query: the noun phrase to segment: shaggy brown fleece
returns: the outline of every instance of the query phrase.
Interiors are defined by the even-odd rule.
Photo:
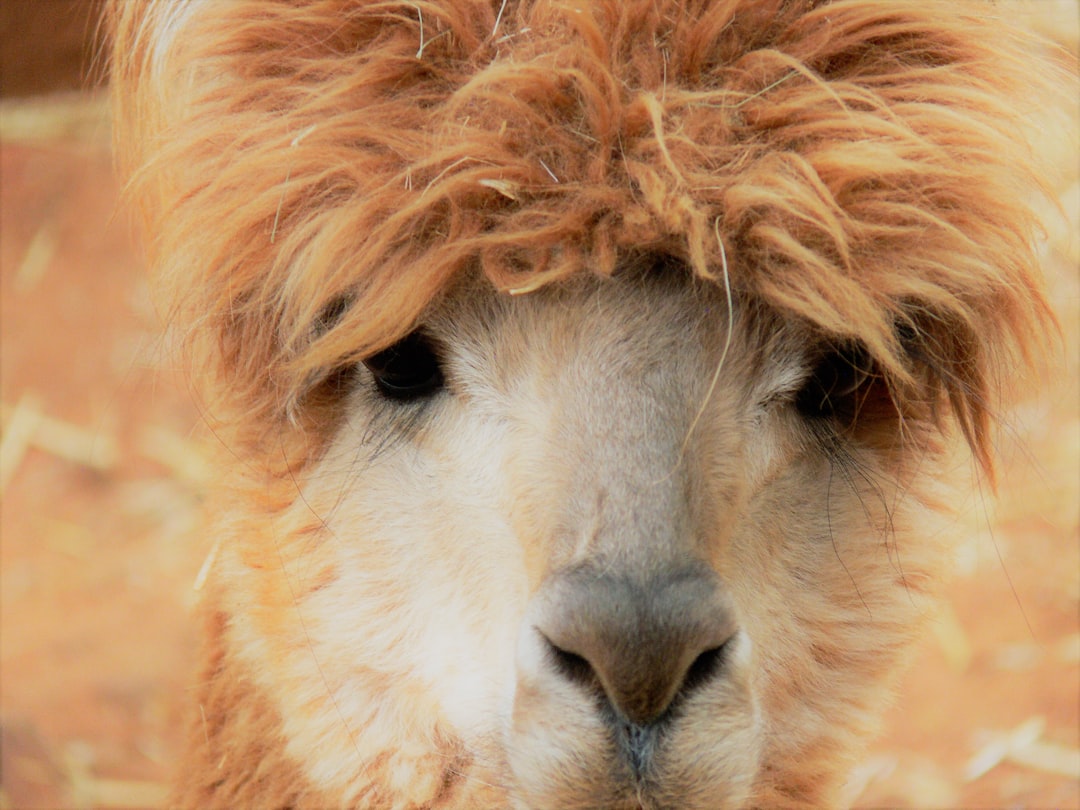
[[[120,4],[114,9],[117,154],[143,200],[153,262],[174,292],[177,323],[199,326],[190,336],[200,374],[217,373],[228,384],[208,385],[258,425],[296,414],[327,376],[404,336],[452,279],[477,263],[499,288],[522,291],[579,271],[611,274],[626,254],[658,252],[682,258],[700,275],[715,279],[725,250],[734,287],[837,338],[858,338],[887,372],[898,398],[947,398],[981,461],[988,462],[986,427],[995,389],[1022,361],[1048,317],[1031,248],[1035,224],[1028,204],[1036,179],[1020,122],[1046,98],[1027,42],[1000,22],[989,3],[725,1],[721,2],[376,2],[230,3]],[[321,328],[327,310],[337,315],[332,329]]]
[[[1039,283],[1032,202],[1042,183],[1022,127],[1027,114],[1054,102],[1055,72],[988,2],[924,0],[193,0],[186,2],[111,2],[117,155],[149,237],[149,257],[199,390],[227,453],[217,594],[211,600],[210,660],[181,796],[186,806],[537,807],[811,807],[833,804],[928,608],[948,547],[932,518],[954,425],[986,475],[992,475],[991,428],[1013,378],[1040,354],[1051,317]],[[665,737],[624,757],[594,706],[549,666],[555,642],[534,638],[574,557],[559,542],[587,536],[589,561],[660,579],[688,553],[711,587],[724,587],[726,667],[664,720]],[[402,416],[371,358],[419,328],[441,342],[449,395]],[[687,529],[665,549],[658,539],[674,524]]]

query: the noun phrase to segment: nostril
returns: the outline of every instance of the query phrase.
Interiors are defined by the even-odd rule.
[[[680,690],[681,694],[686,695],[712,680],[718,675],[723,665],[727,646],[727,642],[715,647],[707,649],[698,655],[686,672]]]
[[[591,664],[582,656],[564,649],[553,642],[545,635],[540,633],[546,644],[551,660],[555,668],[563,678],[573,683],[590,688],[600,688],[600,681]]]

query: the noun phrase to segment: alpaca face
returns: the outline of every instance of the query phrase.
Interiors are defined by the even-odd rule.
[[[810,797],[830,797],[833,787],[817,768],[849,753],[851,729],[871,723],[869,710],[911,627],[926,575],[938,562],[934,543],[909,546],[903,530],[921,509],[876,453],[845,434],[838,414],[803,401],[825,372],[807,335],[742,309],[719,288],[667,271],[575,280],[517,298],[469,284],[448,296],[424,322],[411,354],[357,369],[346,421],[286,512],[274,546],[285,562],[263,566],[238,558],[228,576],[242,585],[240,603],[267,606],[267,579],[291,582],[271,620],[274,638],[293,641],[268,647],[260,609],[234,617],[240,645],[282,707],[290,748],[316,781],[361,798],[375,781],[398,780],[418,802],[435,801],[449,780],[467,807],[483,786],[497,786],[500,804],[524,807],[736,807],[768,785]]]

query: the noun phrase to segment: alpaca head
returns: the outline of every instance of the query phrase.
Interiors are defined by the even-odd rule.
[[[258,743],[232,741],[233,766],[207,779],[209,798],[286,799],[258,789],[280,755],[309,802],[376,807],[693,808],[833,804],[928,607],[948,549],[936,517],[953,434],[989,469],[987,429],[1003,377],[1025,361],[1047,318],[1031,246],[1031,160],[1014,120],[1035,97],[1037,68],[1024,43],[977,3],[745,0],[638,2],[203,2],[124,5],[113,6],[118,151],[146,217],[152,256],[231,458],[213,609],[222,617],[221,654],[273,721]]]

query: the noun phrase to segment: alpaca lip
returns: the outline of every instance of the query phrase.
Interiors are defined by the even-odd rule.
[[[662,740],[662,731],[665,724],[665,717],[657,721],[642,725],[623,720],[617,721],[614,725],[616,746],[623,759],[629,766],[635,779],[639,782],[644,781],[652,763],[655,752]]]

